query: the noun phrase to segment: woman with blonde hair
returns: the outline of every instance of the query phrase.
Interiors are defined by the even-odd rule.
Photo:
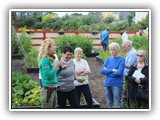
[[[57,90],[58,86],[57,77],[58,71],[60,71],[60,67],[62,66],[62,61],[59,61],[55,64],[54,62],[55,58],[53,54],[57,53],[56,52],[56,49],[57,47],[53,39],[49,38],[45,40],[44,40],[41,45],[40,52],[38,57],[39,67],[39,71],[42,78],[41,83],[42,81],[42,87],[43,85],[41,92],[41,107],[44,108],[56,108],[57,106]]]
[[[90,68],[87,61],[84,59],[82,59],[83,50],[82,49],[78,47],[78,49],[77,47],[74,51],[75,59],[73,60],[75,65],[75,69],[77,78],[78,79],[74,81],[75,89],[76,87],[76,91],[78,98],[80,104],[80,97],[83,92],[83,94],[87,103],[87,108],[92,108],[93,106],[92,96],[89,85],[88,74],[90,74],[91,73]]]
[[[121,56],[119,56],[120,48],[119,44],[114,42],[113,42],[109,44],[109,51],[111,55],[111,56],[106,59],[100,71],[101,73],[102,74],[106,76],[104,82],[104,86],[107,100],[107,108],[113,108],[111,107],[118,108],[122,106],[121,100],[122,94],[123,77],[123,73],[125,65],[125,58]]]

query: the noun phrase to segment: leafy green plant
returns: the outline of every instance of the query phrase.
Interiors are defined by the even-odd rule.
[[[17,108],[24,105],[40,105],[40,87],[37,82],[34,82],[31,78],[31,77],[26,74],[22,74],[18,72],[12,72],[12,85],[11,83],[12,89],[12,108]]]
[[[28,35],[24,32],[22,32],[22,34],[20,36],[20,42],[22,46],[23,47],[25,52],[28,53],[30,49],[32,46],[31,38],[27,36]]]
[[[55,39],[55,41],[58,47],[58,51],[62,51],[65,46],[70,46],[73,50],[77,47],[81,47],[82,48],[84,53],[87,54],[85,53],[90,53],[93,47],[92,41],[91,38],[83,35],[62,35],[64,36],[60,36]]]
[[[38,67],[38,60],[37,62],[38,53],[36,49],[32,47],[33,48],[30,48],[29,52],[30,51],[27,55],[27,59],[26,60],[29,67]]]
[[[37,67],[38,65],[37,59],[38,55],[38,53],[36,49],[32,46],[32,42],[30,37],[28,36],[27,35],[24,31],[20,36],[20,42],[24,50],[24,54],[26,54],[26,57],[25,57],[28,67]]]
[[[13,32],[12,35],[12,54],[19,54],[20,52],[19,44],[17,40],[16,42],[16,36]]]

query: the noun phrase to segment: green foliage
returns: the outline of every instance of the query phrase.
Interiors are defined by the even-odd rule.
[[[27,36],[28,35],[24,32],[22,32],[22,34],[20,36],[20,43],[24,49],[24,51],[27,53],[31,51],[29,50],[33,47],[32,46],[31,38]]]
[[[135,12],[130,12],[127,17],[128,21],[128,24],[130,27],[133,21],[133,17],[135,16]]]
[[[109,24],[108,26],[110,27],[110,31],[120,31],[125,29],[128,28],[128,22],[121,22],[123,23],[119,23],[112,25],[114,24]]]
[[[105,23],[109,24],[116,20],[116,18],[112,15],[110,15],[106,17],[104,21]]]
[[[25,18],[24,22],[24,26],[26,26],[28,28],[32,27],[35,23],[35,18],[30,17],[26,17],[28,18]]]
[[[141,29],[146,29],[149,25],[149,15],[148,15],[144,18],[143,18],[141,22],[138,22],[142,25]]]
[[[149,40],[148,42],[148,36],[142,35],[144,36],[138,36],[136,35],[132,37],[129,37],[129,40],[133,41],[132,42],[133,49],[134,47],[137,51],[141,49],[146,51],[148,54],[149,50],[149,42],[148,44]],[[119,38],[115,38],[115,39],[110,41],[109,44],[112,42],[117,42],[120,46],[120,51],[119,55],[123,56],[124,57],[125,57],[125,53],[121,45],[122,44],[122,40],[121,37],[117,37]],[[108,49],[105,51],[101,50],[100,53],[100,57],[104,62],[106,58],[110,56],[109,50]]]
[[[95,30],[100,32],[106,28],[106,26],[109,26],[111,31],[120,31],[125,29],[126,28],[130,31],[137,31],[140,29],[145,29],[148,27],[149,23],[148,15],[140,22],[137,23],[139,24],[134,24],[133,21],[133,17],[135,16],[135,12],[130,12],[127,17],[127,21],[126,21],[122,23],[117,23],[119,22],[118,20],[116,24],[112,24],[113,21],[115,21],[115,17],[111,15],[107,17],[104,19],[100,12],[89,12],[89,14],[87,15],[75,14],[77,13],[70,15],[66,14],[66,15],[62,17],[58,17],[51,12],[18,12],[21,13],[21,16],[17,18],[15,13],[12,17],[14,20],[15,27],[19,28],[22,27],[32,27],[37,29],[52,30],[59,30],[62,28],[65,30],[78,30],[91,31],[95,31]],[[120,16],[121,18],[119,19],[122,19],[122,17]],[[96,29],[94,28],[92,27],[96,27]]]
[[[37,67],[38,65],[37,59],[38,55],[38,51],[32,46],[32,42],[30,37],[28,36],[27,35],[24,31],[20,36],[20,42],[21,44],[24,49],[25,55],[26,53],[26,58],[25,58],[27,63],[29,67]]]
[[[54,16],[54,14],[48,14],[46,15],[42,18],[42,22],[48,20],[48,19],[52,19]]]
[[[38,55],[38,51],[34,48],[32,46],[32,49],[31,47],[29,51],[31,52],[27,53],[27,57],[26,61],[27,61],[29,67],[38,67],[38,60],[37,62]]]
[[[40,87],[37,82],[34,82],[27,74],[23,74],[16,72],[12,72],[12,85],[11,83],[12,89],[12,108],[17,108],[23,105],[40,105]],[[28,96],[30,97],[27,97]]]
[[[149,43],[148,36],[146,35],[140,36],[134,35],[136,36],[130,37],[129,38],[132,42],[134,48],[137,50],[143,49],[144,50],[148,53],[149,51]]]
[[[77,47],[81,47],[82,48],[84,53],[90,53],[93,47],[92,41],[90,37],[85,36],[81,35],[62,35],[64,36],[60,36],[55,39],[56,44],[57,44],[59,52],[60,51],[62,51],[65,46],[70,46],[73,50]]]
[[[12,54],[19,54],[20,52],[19,44],[17,40],[16,41],[16,36],[13,32],[12,35]]]

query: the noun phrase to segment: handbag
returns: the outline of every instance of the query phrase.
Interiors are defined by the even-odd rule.
[[[149,101],[149,93],[147,88],[146,90],[146,88],[142,86],[138,86],[136,97],[138,100],[147,101]]]

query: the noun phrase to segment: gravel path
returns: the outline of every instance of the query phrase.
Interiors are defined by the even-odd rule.
[[[97,62],[95,57],[91,57],[86,59],[87,60],[91,70],[91,74],[89,75],[90,89],[91,89],[93,98],[95,98],[96,101],[99,102],[101,108],[105,108],[106,106],[106,100],[104,90],[103,84],[104,76],[100,74],[100,72],[99,71],[102,65],[101,63]],[[16,71],[29,74],[32,78],[34,80],[38,82],[38,73],[27,73],[26,68],[25,70],[25,65],[23,61],[24,60],[12,60],[12,71]]]

